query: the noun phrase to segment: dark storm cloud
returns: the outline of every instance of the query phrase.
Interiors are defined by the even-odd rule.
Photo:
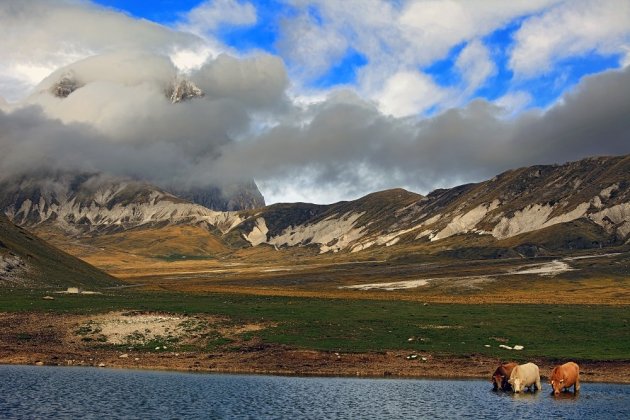
[[[217,168],[224,172],[236,167],[246,168],[259,179],[273,179],[280,182],[288,177],[299,177],[299,173],[308,174],[310,182],[302,182],[302,188],[328,189],[338,192],[342,187],[346,196],[357,196],[378,189],[403,186],[425,193],[435,188],[484,179],[511,168],[536,164],[560,163],[595,155],[630,154],[630,68],[622,71],[612,71],[585,79],[572,93],[566,94],[560,102],[546,112],[535,110],[522,113],[516,118],[508,117],[502,109],[484,100],[474,101],[464,108],[450,110],[435,117],[418,122],[385,117],[367,103],[329,101],[319,106],[309,124],[279,125],[246,145],[227,144]]]

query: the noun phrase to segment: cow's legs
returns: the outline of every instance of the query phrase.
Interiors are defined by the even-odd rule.
[[[579,379],[576,379],[576,381],[574,385],[574,394],[577,394],[579,392],[580,388],[580,384]]]
[[[537,392],[539,390],[542,390],[541,381],[540,382],[540,377],[538,377],[536,381],[536,384],[535,384]]]

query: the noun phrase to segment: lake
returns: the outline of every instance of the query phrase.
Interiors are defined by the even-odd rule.
[[[0,418],[144,418],[168,419],[172,418],[315,419],[377,419],[470,417],[475,418],[497,418],[506,415],[512,418],[630,418],[630,385],[584,383],[580,394],[576,398],[569,394],[556,398],[549,395],[551,389],[547,383],[543,392],[517,395],[492,392],[490,381],[470,380],[440,380],[320,378],[203,374],[68,367],[6,366],[0,366]]]

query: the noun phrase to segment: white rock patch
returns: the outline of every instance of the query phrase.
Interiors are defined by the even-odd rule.
[[[579,204],[575,209],[568,212],[550,219],[549,218],[554,209],[554,206],[535,204],[530,205],[519,211],[515,212],[513,217],[502,217],[492,231],[492,235],[498,239],[505,239],[520,234],[545,228],[556,224],[569,222],[585,216],[590,204],[590,202]]]
[[[610,199],[611,194],[619,188],[619,185],[616,183],[602,190],[599,195],[603,198],[608,199]]]
[[[503,217],[495,227],[492,232],[493,236],[499,239],[503,239],[523,233],[539,229],[553,211],[553,207],[546,205],[532,204],[519,211],[516,211],[512,217]]]
[[[603,210],[599,212],[589,215],[589,218],[601,226],[610,231],[616,227],[611,225],[611,223],[615,225],[621,225],[617,227],[617,232],[620,236],[625,238],[630,232],[630,203],[626,202]]]
[[[354,245],[351,249],[352,253],[360,251],[368,248],[374,245],[384,245],[387,247],[394,245],[399,242],[401,236],[408,233],[420,228],[425,224],[420,224],[410,228],[397,231],[382,235],[368,241],[359,243]]]
[[[260,217],[255,220],[255,225],[252,230],[249,234],[244,237],[252,246],[256,246],[267,241],[267,237],[268,229],[266,225],[265,218]]]
[[[507,274],[513,274],[522,275],[533,274],[543,276],[554,276],[558,274],[570,271],[574,271],[576,269],[571,268],[566,262],[558,260],[553,260],[553,261],[541,264],[538,264],[518,269]]]
[[[365,213],[347,213],[339,217],[331,216],[319,222],[313,224],[287,228],[279,235],[270,239],[268,243],[278,246],[292,246],[301,245],[309,243],[315,243],[320,245],[320,253],[325,253],[331,251],[336,252],[346,248],[353,242],[359,239],[363,236],[365,227],[354,228],[354,223]]]
[[[350,286],[346,286],[338,287],[341,289],[368,290],[372,290],[377,289],[391,291],[395,290],[408,289],[424,286],[428,284],[429,280],[425,279],[418,280],[413,280],[403,281],[384,283],[377,283],[354,285]]]
[[[433,241],[446,238],[459,233],[466,233],[473,229],[485,217],[487,213],[495,209],[499,206],[499,200],[495,200],[488,204],[482,204],[476,207],[464,214],[460,215],[454,217],[449,224],[434,236],[430,239]]]

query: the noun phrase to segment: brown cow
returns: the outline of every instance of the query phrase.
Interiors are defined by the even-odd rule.
[[[553,389],[553,395],[559,395],[562,390],[570,388],[572,385],[574,388],[574,394],[580,391],[579,374],[579,366],[573,362],[568,362],[562,365],[554,367],[550,376],[550,383]]]
[[[511,387],[508,381],[513,368],[517,366],[517,363],[513,362],[509,362],[501,365],[497,368],[492,376],[491,382],[493,383],[493,390],[497,391],[500,389],[504,391],[510,391]]]

